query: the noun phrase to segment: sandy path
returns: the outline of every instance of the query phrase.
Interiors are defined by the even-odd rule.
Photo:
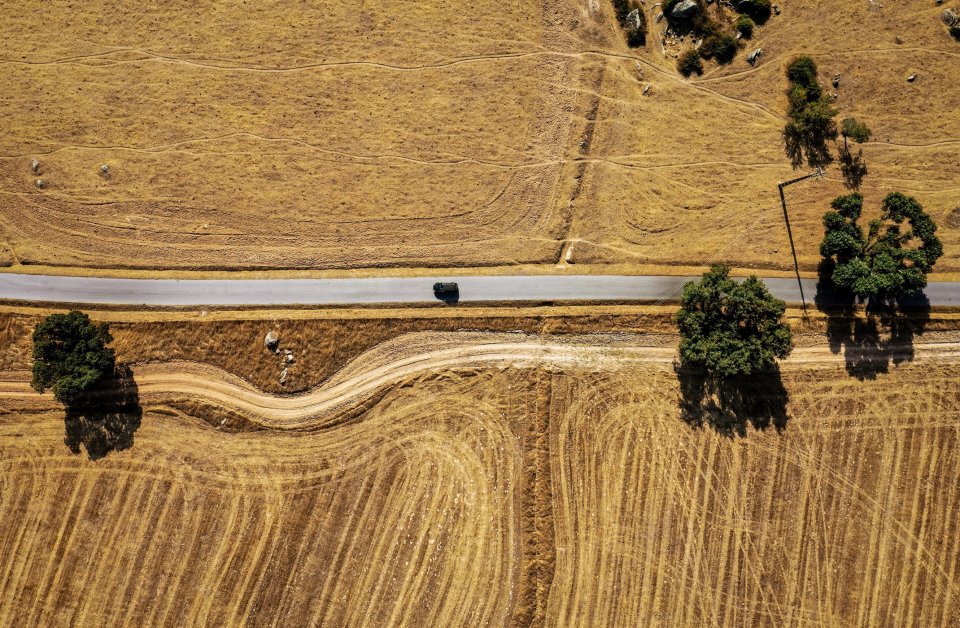
[[[321,428],[336,420],[334,411],[361,401],[382,388],[420,374],[496,364],[517,367],[588,368],[595,371],[615,369],[631,363],[673,363],[677,357],[675,347],[628,346],[624,337],[575,337],[568,342],[513,334],[489,335],[452,333],[448,334],[411,334],[385,343],[360,356],[324,384],[301,395],[281,396],[264,393],[243,380],[209,365],[186,362],[150,363],[133,368],[141,399],[156,399],[176,395],[204,400],[246,416],[259,425],[276,430],[296,430]],[[938,342],[912,345],[875,353],[878,359],[955,360],[960,357],[960,342]],[[797,365],[842,363],[843,353],[832,353],[827,346],[797,348],[782,365],[785,370]],[[24,372],[0,373],[0,398],[28,397],[37,395],[27,384],[28,374]],[[869,351],[862,358],[869,359]]]

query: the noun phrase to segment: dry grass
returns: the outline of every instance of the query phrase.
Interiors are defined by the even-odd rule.
[[[302,395],[271,396],[213,365],[160,361],[134,367],[143,417],[132,448],[92,461],[66,451],[61,410],[27,388],[23,357],[11,351],[0,382],[0,567],[0,623],[67,624],[165,623],[371,625],[500,625],[773,624],[945,626],[960,622],[960,546],[955,530],[960,502],[957,430],[960,370],[955,321],[934,322],[928,335],[911,360],[864,382],[845,374],[842,358],[815,341],[817,321],[783,370],[788,422],[783,432],[748,430],[744,438],[727,438],[708,428],[694,429],[681,420],[671,339],[630,333],[581,335],[537,333],[445,332],[414,333],[399,325],[390,340],[376,340],[370,327],[346,321],[315,320],[284,328],[283,336],[330,347],[335,336],[358,353],[327,356],[332,376]],[[224,362],[223,348],[248,335],[255,354],[264,322],[239,321],[235,326],[172,322],[165,328],[141,323],[114,324],[123,359],[158,358],[157,345],[135,346],[146,338],[205,338],[188,357],[172,346],[168,356]],[[5,316],[4,339],[22,338],[32,319]],[[504,328],[504,321],[473,319],[473,328]],[[422,330],[437,330],[439,318],[419,320]],[[636,318],[619,328],[645,331]],[[578,319],[552,325],[572,331]]]
[[[148,269],[337,269],[391,267],[550,265],[567,256],[575,264],[617,265],[621,269],[702,265],[723,259],[743,267],[776,270],[790,267],[775,184],[793,174],[779,144],[785,106],[783,67],[797,53],[815,54],[825,79],[842,72],[838,105],[874,128],[875,140],[863,148],[870,172],[864,190],[875,201],[894,188],[916,194],[942,226],[946,253],[937,270],[960,271],[960,229],[948,221],[960,184],[956,155],[959,140],[944,122],[960,115],[960,97],[953,87],[960,53],[929,2],[845,3],[792,2],[754,36],[766,55],[755,70],[740,58],[691,82],[680,80],[653,32],[646,49],[626,49],[607,2],[491,3],[463,7],[440,2],[396,3],[343,7],[259,3],[257,8],[177,3],[129,14],[103,3],[51,3],[41,12],[25,12],[13,3],[0,9],[3,136],[0,149],[0,263]],[[826,181],[789,189],[797,239],[804,269],[815,267],[821,215],[831,197],[843,191],[835,167]],[[39,156],[47,189],[37,190],[28,163]],[[109,180],[98,175],[101,162],[112,165]],[[921,75],[913,85],[903,80],[913,70]]]

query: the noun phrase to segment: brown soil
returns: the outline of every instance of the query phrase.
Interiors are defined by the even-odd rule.
[[[759,29],[750,45],[766,51],[756,69],[739,58],[692,81],[681,80],[653,25],[646,48],[627,49],[607,1],[472,4],[470,10],[445,2],[385,3],[342,10],[277,2],[232,7],[171,4],[127,14],[106,3],[50,4],[41,12],[25,12],[10,2],[0,8],[0,74],[8,96],[0,101],[5,133],[0,140],[0,264],[153,269],[310,269],[553,266],[665,269],[727,261],[745,268],[786,271],[791,265],[775,184],[794,175],[781,149],[786,64],[795,53],[816,55],[824,82],[839,71],[838,107],[870,124],[875,139],[864,146],[868,205],[895,188],[916,195],[941,226],[946,253],[937,270],[960,272],[960,231],[948,218],[960,189],[956,138],[945,121],[960,116],[960,93],[954,87],[960,52],[939,21],[939,8],[928,2],[826,3],[797,0]],[[787,190],[802,267],[811,272],[816,266],[821,215],[832,197],[844,191],[834,166],[824,182],[805,182]],[[28,168],[34,156],[42,161],[40,176]],[[109,178],[98,174],[102,162],[111,165]]]
[[[960,475],[956,423],[960,400],[960,351],[955,332],[913,348],[912,359],[863,381],[847,375],[842,356],[821,343],[799,348],[782,367],[788,423],[732,438],[681,421],[678,382],[671,363],[676,348],[657,336],[618,334],[567,335],[453,332],[402,334],[363,353],[304,396],[265,395],[241,379],[208,365],[156,362],[134,367],[143,417],[132,447],[95,461],[69,453],[63,443],[62,413],[48,397],[30,392],[25,371],[7,371],[0,379],[0,577],[0,620],[40,624],[165,624],[184,619],[214,624],[431,625],[710,624],[952,625],[960,619],[958,515]],[[244,432],[218,423],[224,416],[240,417],[257,429]],[[23,321],[7,324],[7,334],[22,332]]]

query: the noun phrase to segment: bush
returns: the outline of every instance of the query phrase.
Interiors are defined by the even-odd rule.
[[[749,39],[753,36],[754,22],[746,15],[740,15],[734,25],[735,29],[741,34],[743,38]]]
[[[771,15],[771,4],[770,0],[741,0],[737,8],[738,11],[750,17],[756,22],[761,24],[767,21]]]
[[[617,20],[622,27],[625,23],[626,17],[632,9],[631,9],[629,0],[612,0]]]
[[[114,350],[105,346],[113,340],[106,324],[93,324],[87,315],[77,311],[72,311],[67,314],[52,314],[38,324],[33,334],[33,370],[32,387],[40,393],[51,387],[55,396],[61,403],[69,406],[77,401],[89,390],[102,380],[113,373],[115,366]]]
[[[869,140],[872,133],[868,126],[854,118],[849,117],[842,120],[841,133],[844,138],[848,138],[858,143],[863,143]]]
[[[634,9],[630,0],[613,0],[613,4],[616,16],[620,25],[626,32],[627,44],[631,47],[637,47],[645,45],[647,30],[647,19],[644,10],[638,10],[639,21],[634,24],[629,24],[627,18]]]
[[[728,63],[735,57],[737,48],[735,39],[731,35],[722,34],[720,35],[713,35],[704,39],[699,51],[701,56],[705,58],[713,58],[719,63],[723,64]]]
[[[699,51],[691,49],[685,52],[679,57],[677,66],[679,71],[684,77],[688,77],[695,73],[699,75],[703,73],[703,66],[701,61]]]
[[[680,357],[682,367],[703,371],[710,375],[721,379],[753,375],[773,370],[776,366],[776,359],[786,357],[792,349],[791,330],[782,319],[786,303],[770,295],[762,281],[752,276],[740,284],[729,277],[729,267],[716,265],[698,281],[685,284],[677,319],[681,338]]]

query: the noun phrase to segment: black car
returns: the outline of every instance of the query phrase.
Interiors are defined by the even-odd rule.
[[[436,282],[433,286],[433,290],[436,298],[445,301],[457,301],[459,293],[458,284],[455,282]]]

